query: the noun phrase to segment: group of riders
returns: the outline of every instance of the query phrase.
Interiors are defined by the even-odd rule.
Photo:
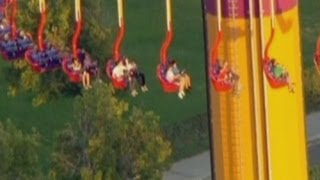
[[[227,61],[220,63],[220,60],[218,60],[217,63],[213,64],[213,68],[212,72],[215,78],[217,83],[226,84],[230,86],[235,92],[238,92],[240,89],[239,79],[239,75],[231,68],[230,67]],[[294,84],[286,68],[282,65],[278,63],[277,63],[276,59],[273,58],[266,62],[267,70],[266,74],[270,74],[270,75],[275,81],[282,82],[282,83],[287,85],[289,92],[295,93],[295,89]]]
[[[137,64],[132,60],[124,56],[122,56],[119,61],[117,61],[115,66],[112,71],[112,78],[118,81],[126,81],[131,92],[131,95],[135,97],[138,93],[137,88],[141,88],[142,92],[148,91],[145,74],[139,70]],[[95,76],[99,76],[100,73],[97,61],[92,61],[90,55],[85,50],[80,50],[79,56],[73,58],[73,62],[71,66],[72,70],[75,72],[81,73],[82,77],[82,83],[85,89],[89,89],[92,88],[90,79]],[[168,60],[165,77],[168,82],[174,84],[179,87],[178,94],[179,98],[183,99],[187,91],[191,89],[191,80],[189,75],[185,71],[179,69],[175,60]],[[221,63],[219,59],[213,66],[213,72],[217,83],[229,84],[233,89],[239,90],[239,75],[233,70],[232,70],[227,62]],[[291,79],[288,72],[285,67],[277,63],[275,59],[272,59],[267,62],[267,73],[270,73],[272,77],[278,81],[282,81],[286,83],[290,92],[294,92],[294,84]],[[15,52],[17,47],[12,45],[13,44],[9,37],[10,35],[10,31],[6,32],[6,30],[10,25],[4,17],[0,25],[0,30],[4,31],[2,46],[11,51]],[[24,31],[20,31],[17,37],[23,41],[28,41],[28,37]]]
[[[90,54],[83,49],[80,49],[77,57],[73,57],[71,67],[74,72],[81,74],[82,82],[83,86],[86,90],[92,88],[91,82],[91,78],[94,77],[100,77],[100,71],[98,66],[98,62],[92,60]]]

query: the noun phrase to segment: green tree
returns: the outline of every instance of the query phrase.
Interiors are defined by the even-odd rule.
[[[315,166],[311,168],[310,173],[310,179],[313,180],[320,180],[320,166]]]
[[[24,133],[19,130],[9,121],[5,123],[0,123],[0,179],[42,179],[41,170],[38,157],[40,146],[40,135],[34,129],[31,134]]]
[[[44,74],[38,74],[34,73],[26,61],[16,61],[12,66],[4,70],[6,78],[10,83],[8,90],[8,94],[14,96],[23,91],[30,91],[36,94],[35,98],[33,100],[33,105],[39,105],[51,99],[67,93],[74,92],[73,94],[79,94],[79,87],[70,84],[65,74],[61,70]],[[95,58],[100,62],[101,68],[105,63],[105,59],[110,53],[110,36],[111,32],[108,23],[98,14],[90,12],[96,11],[107,12],[107,6],[102,5],[106,3],[102,0],[90,1],[92,0],[83,0],[83,17],[85,21],[80,42],[80,46],[88,51]],[[71,52],[71,42],[75,27],[74,6],[74,1],[70,0],[47,0],[48,14],[48,18],[44,35],[45,39],[46,39],[65,52]],[[38,4],[38,0],[31,0],[27,1],[19,1],[19,8],[17,20],[18,27],[32,34],[34,40],[37,42],[37,30],[40,17]]]
[[[171,147],[170,143],[165,139],[161,131],[159,123],[159,117],[155,116],[153,112],[145,112],[137,108],[130,108],[126,102],[118,100],[112,95],[114,94],[112,86],[107,84],[98,83],[93,90],[84,92],[82,96],[77,98],[75,104],[75,117],[78,121],[73,124],[68,124],[66,128],[61,132],[58,135],[53,155],[51,175],[59,179],[91,179],[95,178],[100,179],[161,179],[163,171],[170,166]]]
[[[304,74],[303,78],[304,82],[304,95],[305,93],[304,99],[305,97],[306,110],[309,112],[316,110],[319,108],[320,98],[320,88],[319,73],[314,69],[316,68],[309,68],[304,70]]]

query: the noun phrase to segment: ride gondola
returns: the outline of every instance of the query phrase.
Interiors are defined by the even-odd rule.
[[[73,36],[72,43],[73,55],[71,55],[64,57],[62,64],[63,70],[68,76],[70,81],[74,83],[80,83],[82,80],[82,73],[80,69],[80,71],[76,71],[73,67],[73,65],[76,58],[78,61],[79,59],[82,69],[85,56],[85,52],[78,49],[78,42],[81,31],[82,24],[81,9],[80,4],[80,0],[75,0],[75,12],[76,26],[76,30]]]
[[[119,0],[117,1],[118,5],[118,18],[119,28],[117,37],[116,41],[114,45],[114,49],[113,50],[114,54],[113,58],[109,59],[107,62],[107,64],[105,70],[108,77],[112,82],[113,85],[115,89],[123,90],[127,88],[128,84],[128,80],[126,78],[118,79],[114,78],[113,75],[113,70],[116,66],[121,60],[124,60],[123,57],[120,52],[120,48],[122,43],[125,32],[125,23],[123,15],[123,0]]]
[[[1,39],[0,46],[0,52],[1,54],[4,58],[4,60],[11,61],[23,58],[26,51],[34,46],[33,42],[32,37],[29,33],[25,33],[25,32],[21,30],[17,30],[16,24],[17,4],[16,0],[12,0],[11,3],[13,6],[13,10],[11,20],[11,27],[9,32],[4,35]]]
[[[59,49],[51,44],[52,43],[46,42],[44,44],[43,37],[43,33],[46,22],[47,16],[47,11],[45,3],[45,0],[39,0],[39,7],[41,15],[40,26],[39,24],[38,33],[38,47],[35,47],[26,51],[25,56],[26,61],[31,65],[33,70],[38,73],[43,73],[56,70],[60,68],[61,68],[62,61],[64,56]]]

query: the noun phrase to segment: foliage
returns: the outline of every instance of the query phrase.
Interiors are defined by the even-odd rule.
[[[55,98],[62,94],[79,94],[79,87],[76,85],[70,85],[67,78],[61,70],[44,74],[38,74],[34,73],[29,65],[24,61],[16,61],[12,67],[5,71],[5,75],[11,84],[8,88],[8,94],[14,96],[23,91],[30,91],[36,94],[35,98],[33,100],[33,105],[40,105],[53,98]],[[48,18],[44,34],[45,39],[61,49],[65,52],[71,52],[71,42],[75,27],[74,12],[74,2],[69,0],[47,0],[46,5],[48,9]],[[107,25],[99,15],[92,13],[84,14],[82,15],[85,20],[83,34],[79,48],[88,49],[88,52],[93,53],[91,57],[99,58],[101,66],[103,66],[104,57],[108,55],[110,47],[110,31]],[[32,34],[35,43],[37,43],[37,30],[40,17],[38,4],[38,0],[31,0],[27,1],[19,1],[19,8],[17,20],[18,27]],[[96,4],[95,9],[101,11],[107,11],[105,6],[97,6]],[[84,3],[89,6],[96,3],[95,1],[85,0]]]
[[[1,159],[0,168],[0,179],[42,179],[40,166],[38,157],[40,146],[40,135],[34,129],[31,134],[24,133],[19,130],[9,121],[5,123],[0,123],[0,161]]]
[[[75,104],[75,118],[78,120],[76,124],[68,124],[66,128],[58,134],[52,161],[52,176],[58,179],[77,179],[81,177],[84,179],[92,179],[95,177],[99,179],[160,179],[164,170],[168,167],[171,150],[170,143],[164,139],[160,129],[159,118],[151,112],[145,112],[137,108],[130,108],[126,102],[117,100],[113,95],[113,90],[111,85],[101,83],[97,83],[94,89],[83,93],[83,96],[77,98]]]
[[[304,86],[305,102],[307,107],[307,111],[309,111],[309,112],[317,109],[318,107],[319,109],[320,99],[320,86],[319,73],[313,68],[309,68],[304,71],[303,82],[304,80]]]
[[[310,180],[320,180],[320,167],[319,166],[315,166],[311,168],[310,173]]]

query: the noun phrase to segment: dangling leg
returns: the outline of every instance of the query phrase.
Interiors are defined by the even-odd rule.
[[[288,73],[286,71],[285,78],[288,86],[289,92],[290,92],[294,93],[295,91],[295,87],[293,82],[290,77]]]
[[[181,77],[179,79],[180,83],[179,81],[179,91],[178,95],[180,99],[184,99],[183,98],[185,95],[185,87],[186,83],[185,85],[185,79]]]
[[[91,84],[90,83],[90,74],[86,71],[84,71],[83,76],[82,80],[83,78],[83,85],[85,88],[86,89],[92,88]]]
[[[141,87],[141,90],[144,92],[148,91],[148,89],[146,85],[146,82],[144,73],[139,72],[137,76],[138,79]]]
[[[136,89],[136,79],[132,77],[130,77],[128,78],[129,82],[129,88],[131,92],[131,94],[134,98],[138,93]]]
[[[184,75],[186,84],[186,89],[190,89],[191,87],[191,79],[189,75],[187,74]]]
[[[84,71],[82,75],[82,82],[84,89],[86,89],[87,91],[88,87],[86,81],[86,72]]]
[[[92,88],[91,84],[91,80],[90,73],[87,73],[87,77],[86,78],[87,84],[89,88]]]

